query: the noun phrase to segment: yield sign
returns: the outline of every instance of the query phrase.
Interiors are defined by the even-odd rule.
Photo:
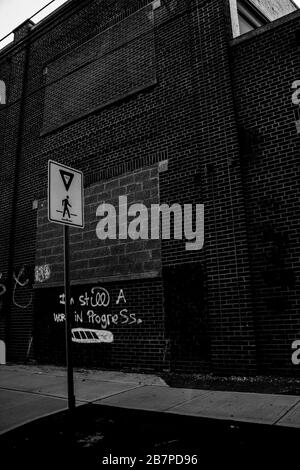
[[[83,194],[83,176],[82,172],[50,160],[49,159],[48,166],[48,217],[49,221],[71,226],[84,227]]]
[[[62,179],[66,189],[66,191],[68,191],[70,187],[74,177],[74,173],[71,173],[61,169],[59,169],[59,171],[61,175]]]

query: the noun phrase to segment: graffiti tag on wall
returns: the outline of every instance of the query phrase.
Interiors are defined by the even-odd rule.
[[[50,279],[51,274],[51,270],[49,265],[47,264],[39,266],[35,266],[35,282],[40,283],[42,283]]]
[[[33,296],[32,295],[31,288],[30,283],[29,285],[30,280],[26,272],[25,265],[19,269],[17,276],[15,272],[13,274],[14,283],[13,290],[13,304],[17,307],[25,309],[31,305]],[[22,298],[22,300],[24,296],[29,298],[26,302],[19,300]],[[20,291],[22,291],[22,296],[20,295]]]
[[[31,305],[33,298],[31,290],[31,285],[29,272],[29,268],[24,265],[18,270],[13,272],[12,276],[14,281],[12,287],[12,302],[14,306],[23,309],[25,309]],[[0,282],[0,309],[1,309],[3,302],[3,297],[7,292],[7,288],[4,282]],[[0,281],[2,280],[2,274],[0,271]]]
[[[12,275],[13,280],[12,291],[12,302],[14,306],[23,309],[25,309],[31,305],[33,298],[31,289],[32,285],[31,285],[29,273],[28,268],[23,265],[18,271],[14,271]],[[7,284],[0,282],[0,312],[0,314],[3,306],[3,300],[4,296],[7,292]],[[0,363],[3,364],[5,363],[5,350],[6,346],[5,342],[1,340],[0,343]],[[1,281],[3,275],[0,271],[0,281]],[[29,346],[28,352],[29,354],[30,348]]]
[[[81,328],[73,328],[72,331],[72,340],[73,342],[82,343],[97,343],[101,342],[106,343],[112,343],[114,339],[113,335],[110,331],[102,330],[91,329]]]
[[[107,329],[113,326],[126,325],[126,326],[139,325],[143,322],[141,319],[136,317],[136,313],[131,313],[128,309],[124,289],[119,289],[118,294],[113,298],[107,289],[101,286],[93,286],[82,293],[70,298],[70,304],[72,307],[72,322],[76,324],[85,324],[80,327],[72,328],[72,341],[79,343],[112,343],[114,339],[113,333]],[[65,322],[65,314],[58,311],[53,313],[53,319],[55,323]],[[63,293],[59,295],[59,305],[65,305],[65,296]],[[112,305],[118,306],[118,311],[113,313],[109,311]],[[100,326],[100,329],[95,328]]]

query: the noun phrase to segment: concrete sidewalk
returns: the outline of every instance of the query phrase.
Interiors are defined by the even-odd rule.
[[[143,410],[147,410],[216,419],[284,426],[300,428],[300,396],[220,391],[215,391],[195,389],[171,388],[160,378],[154,375],[125,373],[108,371],[74,370],[74,382],[77,407],[86,403],[91,403],[109,406]],[[65,369],[51,366],[32,366],[0,365],[0,434],[38,418],[67,409],[67,382]]]

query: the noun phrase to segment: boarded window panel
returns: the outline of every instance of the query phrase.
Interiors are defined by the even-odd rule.
[[[48,65],[42,133],[46,133],[120,99],[156,83],[154,37],[152,4],[138,11],[119,23],[109,28],[71,52],[61,57]]]

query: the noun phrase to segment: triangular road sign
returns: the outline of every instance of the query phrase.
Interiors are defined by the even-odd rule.
[[[61,175],[64,185],[66,189],[66,191],[68,191],[72,182],[73,178],[74,178],[74,174],[60,169],[59,171]]]
[[[53,161],[49,159],[48,164],[48,217],[49,221],[66,225],[75,226],[82,228],[84,227],[84,202],[83,179],[83,175],[81,171],[74,169]],[[0,285],[0,292],[1,290],[1,283]]]

